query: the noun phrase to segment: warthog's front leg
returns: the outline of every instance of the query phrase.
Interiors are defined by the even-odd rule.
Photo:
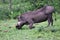
[[[34,24],[33,20],[29,19],[28,20],[30,30],[31,29],[36,27],[33,27],[33,22]]]

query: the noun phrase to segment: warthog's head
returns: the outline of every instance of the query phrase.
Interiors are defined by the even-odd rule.
[[[24,24],[25,24],[25,19],[22,19],[19,15],[18,17],[18,22],[16,26],[17,29],[21,29]]]

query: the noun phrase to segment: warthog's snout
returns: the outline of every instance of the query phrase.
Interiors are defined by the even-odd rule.
[[[21,29],[23,25],[23,23],[22,22],[18,22],[16,26],[17,29]]]
[[[16,29],[21,29],[20,26],[16,25]]]

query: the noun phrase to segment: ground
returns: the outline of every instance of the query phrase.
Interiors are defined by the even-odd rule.
[[[57,17],[57,21],[54,20],[54,25],[49,27],[45,27],[47,26],[47,21],[45,22],[40,23],[36,24],[34,24],[35,28],[33,29],[29,29],[28,25],[24,25],[22,29],[21,30],[17,30],[15,27],[17,22],[18,21],[13,19],[9,20],[0,20],[0,40],[60,40],[60,17],[58,15]]]

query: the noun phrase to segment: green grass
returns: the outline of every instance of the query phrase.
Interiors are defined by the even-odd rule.
[[[57,17],[57,21],[54,21],[54,26],[46,27],[47,25],[47,21],[42,23],[34,24],[35,28],[30,30],[28,26],[29,25],[24,25],[22,29],[21,30],[17,30],[15,27],[17,22],[17,20],[12,20],[14,19],[8,20],[3,20],[5,21],[0,20],[0,40],[60,40],[60,19],[58,15]]]

